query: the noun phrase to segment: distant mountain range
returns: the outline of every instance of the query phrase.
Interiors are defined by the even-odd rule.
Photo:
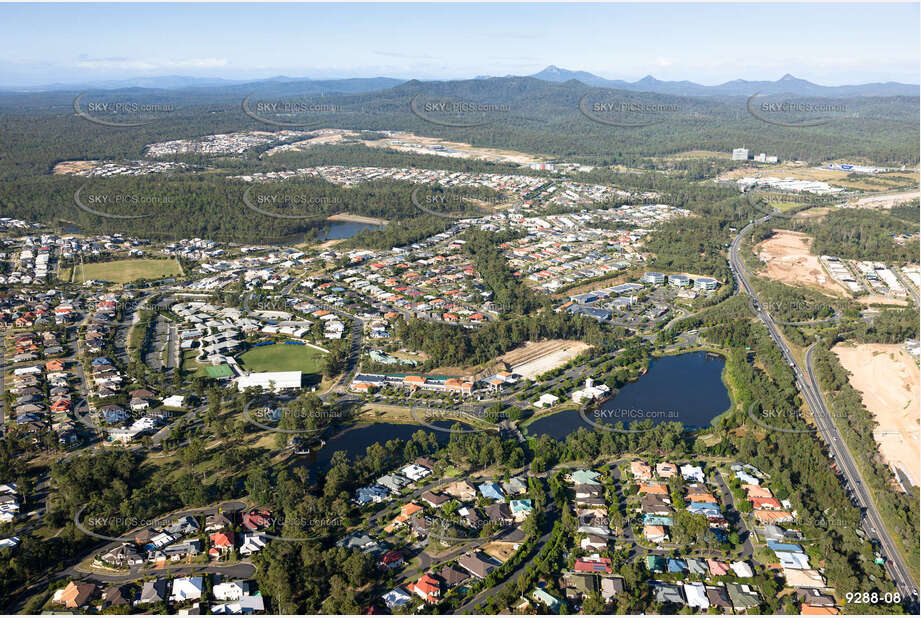
[[[787,74],[776,81],[750,81],[738,79],[714,86],[706,86],[688,81],[661,81],[649,75],[635,82],[629,82],[621,80],[609,80],[585,71],[572,71],[551,65],[530,77],[553,82],[562,82],[577,80],[590,86],[632,91],[638,91],[683,96],[750,96],[756,93],[767,94],[790,94],[794,95],[837,98],[842,97],[883,96],[919,96],[920,86],[892,82],[837,86],[822,86]]]
[[[893,82],[837,86],[822,86],[788,74],[776,81],[749,81],[740,79],[713,86],[707,86],[688,81],[664,81],[648,76],[634,82],[606,79],[588,72],[567,70],[552,65],[531,76],[511,76],[497,77],[482,75],[470,80],[455,80],[449,81],[425,80],[427,84],[448,84],[528,77],[546,82],[561,83],[576,81],[591,87],[607,88],[626,91],[687,97],[721,97],[750,96],[756,93],[767,95],[788,95],[835,98],[908,96],[919,96],[920,86]],[[257,90],[263,93],[316,95],[359,94],[384,90],[403,84],[424,83],[416,81],[382,77],[315,80],[282,76],[259,80],[235,80],[178,76],[161,76],[71,84],[56,83],[34,88],[0,88],[5,94],[22,93],[78,92],[86,90],[131,91],[142,89],[167,91],[174,95],[183,92],[204,95],[207,90],[236,95]]]
[[[232,80],[217,78],[202,78],[182,76],[160,76],[66,84],[58,83],[26,88],[7,88],[0,86],[0,91],[11,92],[73,92],[85,90],[123,90],[143,89],[166,90],[182,90],[208,88],[221,88],[289,90],[294,86],[306,94],[339,93],[357,93],[385,89],[404,83],[406,80],[383,77],[318,80],[281,76],[260,80]]]

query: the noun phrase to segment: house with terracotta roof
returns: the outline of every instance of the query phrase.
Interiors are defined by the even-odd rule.
[[[752,504],[753,508],[759,510],[781,510],[783,505],[775,498],[764,498],[756,497],[754,498],[750,497],[749,500]]]
[[[753,512],[753,516],[761,523],[779,523],[792,522],[794,518],[789,512],[780,510],[757,510]]]
[[[55,593],[53,601],[69,609],[76,609],[86,607],[95,594],[97,585],[90,583],[71,581],[66,587]]]
[[[646,539],[652,542],[657,543],[667,542],[669,539],[664,526],[660,525],[646,525],[643,529],[643,534]]]
[[[800,615],[837,615],[841,612],[835,607],[823,607],[807,605],[803,604],[801,607]]]
[[[677,468],[674,464],[667,462],[661,462],[656,465],[656,475],[661,478],[668,479],[677,476],[678,472]]]
[[[769,498],[773,497],[771,490],[765,487],[759,485],[743,484],[741,489],[745,490],[748,498]]]
[[[647,481],[652,478],[652,469],[644,462],[637,460],[630,462],[630,473],[633,474],[633,478]]]
[[[414,515],[423,511],[423,507],[414,502],[410,502],[401,506],[401,511],[385,529],[388,533],[410,521]]]
[[[208,553],[211,558],[216,558],[231,553],[235,546],[233,531],[218,531],[213,533],[209,537],[211,547]]]
[[[406,587],[410,592],[414,593],[421,598],[427,603],[431,604],[435,604],[439,602],[441,598],[441,582],[430,573],[425,573],[417,582],[408,584]]]
[[[654,483],[640,482],[638,493],[641,494],[669,495],[668,486],[663,483]]]
[[[712,576],[720,576],[727,575],[729,571],[729,564],[713,559],[708,559],[707,562],[708,567]]]

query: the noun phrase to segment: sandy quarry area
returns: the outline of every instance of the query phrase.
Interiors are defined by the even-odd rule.
[[[921,192],[916,191],[907,192],[882,195],[870,196],[859,199],[855,204],[859,207],[873,207],[890,208],[898,204],[921,198]]]
[[[96,160],[75,160],[71,161],[64,161],[56,164],[51,172],[56,175],[67,175],[94,169],[100,162]]]
[[[564,340],[549,340],[536,343],[530,342],[503,355],[500,359],[508,364],[511,368],[512,372],[520,375],[526,379],[533,378],[562,365],[591,347],[583,342]]]
[[[900,467],[909,477],[914,485],[918,485],[921,474],[919,443],[919,402],[921,398],[921,382],[918,365],[913,358],[900,344],[870,344],[850,345],[838,344],[833,349],[843,366],[851,373],[850,384],[861,393],[863,401],[868,410],[873,413],[879,425],[873,434],[880,446],[880,452],[886,461]]]
[[[765,267],[759,274],[786,284],[806,286],[836,296],[846,296],[845,291],[824,272],[817,257],[810,253],[809,246],[811,239],[808,235],[796,232],[775,229],[772,237],[756,245],[757,256],[765,263]]]
[[[439,138],[416,135],[412,133],[401,133],[393,139],[386,139],[378,141],[364,141],[365,146],[389,148],[410,153],[472,159],[479,159],[493,162],[526,165],[546,160],[540,156],[509,150],[473,146],[467,143],[447,141]],[[430,146],[441,146],[453,152],[431,150]]]

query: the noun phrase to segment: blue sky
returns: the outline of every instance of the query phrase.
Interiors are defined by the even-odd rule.
[[[0,86],[19,86],[169,75],[247,79],[281,75],[316,78],[371,76],[430,79],[469,78],[478,75],[533,74],[548,65],[593,72],[607,78],[636,80],[650,73],[660,79],[716,84],[732,79],[779,79],[785,72],[826,85],[880,81],[919,82],[919,4],[569,4],[341,4],[197,4],[85,4],[0,4]]]

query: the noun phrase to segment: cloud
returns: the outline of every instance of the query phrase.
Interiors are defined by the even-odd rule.
[[[416,60],[435,60],[435,57],[429,55],[411,54],[397,52],[377,51],[372,52],[376,55],[396,58]]]
[[[173,70],[180,69],[209,69],[222,68],[228,66],[228,60],[219,58],[196,58],[182,59],[144,60],[119,57],[111,57],[109,58],[81,59],[75,65],[80,68],[91,70],[113,70],[146,71],[169,69]]]

